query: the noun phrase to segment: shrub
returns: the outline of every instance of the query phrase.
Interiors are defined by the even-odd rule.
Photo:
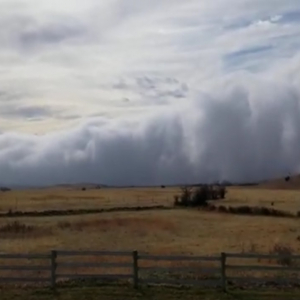
[[[265,216],[284,217],[293,217],[293,215],[291,213],[283,211],[270,208],[262,207],[241,206],[235,207],[231,207],[231,205],[228,209],[228,211],[229,213],[246,215],[258,215]]]
[[[60,229],[67,229],[71,227],[71,223],[67,221],[60,221],[57,223],[57,227]]]
[[[209,211],[215,211],[219,208],[217,206],[213,205],[207,205],[206,210]]]
[[[232,214],[236,213],[236,209],[233,207],[229,206],[228,209],[229,213],[233,213]]]
[[[239,214],[244,214],[248,215],[253,214],[253,209],[252,211],[251,207],[247,206],[242,206],[238,207],[234,207],[231,209],[234,213]]]
[[[174,206],[179,206],[180,204],[179,197],[180,196],[176,195],[174,197]]]
[[[228,212],[228,208],[224,206],[222,206],[222,205],[218,207],[218,211],[221,212],[227,213]]]
[[[194,188],[190,187],[182,187],[181,195],[174,196],[174,205],[177,206],[206,206],[208,205],[207,201],[210,200],[224,199],[225,197],[226,191],[226,187],[222,186],[219,186],[215,187],[211,185],[200,185]]]
[[[221,186],[220,188],[219,186],[219,195],[221,199],[224,199],[227,192],[226,187],[225,186]]]
[[[189,206],[191,205],[192,193],[192,188],[186,187],[182,187],[181,195],[179,197],[178,195],[178,200],[177,204],[181,206]]]
[[[288,246],[281,244],[275,244],[273,248],[273,249],[270,250],[270,254],[274,254],[279,256],[277,260],[277,263],[284,266],[291,266],[293,263],[292,257],[293,253],[293,249],[289,246]]]
[[[212,192],[208,186],[203,186],[197,188],[192,195],[191,200],[192,207],[193,206],[206,206],[207,204],[207,200],[209,200],[210,196],[211,194],[212,196]]]
[[[4,234],[11,233],[18,234],[31,233],[33,230],[34,232],[34,227],[32,226],[27,225],[18,221],[14,221],[6,224],[0,227],[0,233],[6,233]]]

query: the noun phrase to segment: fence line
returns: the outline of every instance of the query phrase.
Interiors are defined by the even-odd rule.
[[[54,289],[57,284],[59,279],[69,280],[74,279],[122,280],[123,279],[130,280],[136,289],[143,283],[148,284],[160,284],[206,286],[220,287],[225,291],[230,281],[263,283],[269,280],[280,283],[287,283],[296,281],[294,280],[279,278],[264,278],[229,276],[228,271],[232,270],[241,271],[281,271],[286,272],[290,271],[299,272],[300,279],[300,267],[290,266],[238,265],[240,264],[229,264],[227,260],[231,258],[248,259],[276,259],[278,260],[287,259],[291,261],[296,260],[300,260],[300,255],[279,255],[227,253],[222,253],[218,256],[162,256],[139,253],[136,251],[129,252],[105,251],[54,251],[49,254],[0,254],[0,260],[17,260],[26,259],[31,261],[36,260],[47,262],[47,265],[18,265],[0,264],[0,271],[18,271],[17,277],[5,276],[0,276],[0,283],[24,282],[31,283],[43,282],[48,284]],[[129,262],[94,262],[96,263],[78,261],[66,262],[59,262],[59,258],[61,257],[74,259],[75,256],[89,257],[94,256],[101,257],[105,256],[112,257],[121,257],[129,260]],[[156,278],[152,276],[140,276],[144,272],[152,272],[158,273],[165,272],[171,274],[174,272],[180,272],[179,277],[190,273],[198,275],[212,275],[206,279],[200,278],[195,279],[185,278],[166,278],[165,274],[162,278]],[[69,271],[82,268],[91,269],[99,268],[104,269],[128,269],[128,273],[110,274],[78,274]],[[30,277],[32,276],[20,277],[19,272],[28,271],[46,272],[48,277]],[[163,262],[190,263],[193,265],[183,266],[162,266]],[[198,266],[197,263],[209,263],[217,263],[216,267],[206,266]],[[143,265],[143,262],[153,262],[157,264],[153,266]],[[67,269],[68,273],[63,274],[57,270],[62,268]]]

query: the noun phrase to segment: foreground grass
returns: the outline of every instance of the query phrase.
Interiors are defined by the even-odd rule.
[[[300,237],[299,220],[295,219],[232,215],[209,213],[187,209],[178,210],[126,212],[116,212],[98,215],[58,217],[18,218],[14,219],[8,218],[0,218],[0,227],[4,227],[15,220],[23,223],[33,229],[27,232],[9,232],[1,233],[1,251],[5,253],[44,253],[53,250],[110,250],[131,251],[135,250],[157,254],[211,255],[223,252],[252,252],[267,253],[278,243],[290,246],[298,254],[300,250],[299,235]]]
[[[0,218],[0,227],[3,228],[15,220],[23,223],[32,230],[25,232],[7,232],[1,233],[1,251],[5,253],[44,253],[53,250],[110,250],[131,251],[135,250],[157,254],[211,255],[226,252],[256,251],[260,253],[268,253],[276,243],[287,245],[293,248],[295,254],[300,252],[300,244],[298,239],[300,235],[299,220],[295,219],[231,215],[212,213],[208,213],[190,209],[177,210],[126,212],[114,212],[100,215],[26,218],[15,219],[7,218]]]
[[[209,300],[271,300],[280,300],[287,299],[291,300],[300,298],[300,291],[267,291],[263,292],[257,291],[237,291],[225,294],[217,291],[210,291],[198,289],[155,287],[149,288],[149,287],[141,289],[137,291],[128,286],[119,287],[115,286],[104,286],[102,287],[83,287],[61,288],[54,292],[48,289],[6,289],[0,290],[1,294],[1,300],[52,300],[56,299],[63,300],[124,300],[128,299],[159,300],[172,300],[183,299],[190,300],[194,299]]]

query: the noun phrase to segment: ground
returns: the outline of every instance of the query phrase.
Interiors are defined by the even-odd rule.
[[[71,300],[99,300],[97,299],[106,300],[166,300],[164,299],[173,300],[181,299],[188,300],[269,300],[298,300],[300,295],[300,291],[236,291],[227,294],[213,290],[208,291],[196,289],[174,288],[164,288],[160,287],[152,288],[146,288],[136,291],[130,287],[102,286],[104,287],[92,287],[94,288],[85,287],[61,288],[56,293],[45,289],[27,289],[1,290],[1,300]]]
[[[180,187],[126,188],[90,188],[86,190],[76,187],[67,186],[43,189],[25,190],[5,192],[0,193],[0,236],[1,242],[0,253],[48,253],[52,250],[111,250],[148,252],[152,254],[215,255],[220,255],[221,252],[232,253],[248,252],[271,253],[278,245],[286,247],[292,252],[300,253],[300,230],[299,223],[300,219],[295,217],[249,216],[225,214],[194,209],[173,209],[174,195],[180,193]],[[295,216],[300,208],[300,189],[282,187],[285,183],[280,182],[280,189],[275,189],[274,185],[266,184],[262,186],[230,187],[225,200],[220,200],[217,205],[234,206],[248,205],[253,206],[261,206],[278,209],[290,212]],[[9,211],[33,211],[91,209],[104,209],[113,208],[122,208],[118,211],[89,214],[53,216],[10,217],[4,215]],[[125,207],[159,206],[169,207],[171,209],[154,209],[145,211],[133,210],[125,211]],[[233,299],[221,297],[208,295],[205,299]],[[273,261],[258,262],[254,260],[253,264],[263,263],[273,265]],[[49,295],[44,294],[44,299],[52,299]],[[89,262],[94,262],[97,258],[89,258]]]
[[[267,253],[278,243],[287,245],[297,252],[300,247],[300,230],[298,218],[280,218],[257,216],[228,215],[191,209],[157,210],[144,211],[123,211],[84,215],[68,216],[19,217],[15,218],[1,217],[0,224],[1,252],[43,252],[55,249],[68,249],[135,250],[163,254],[211,254],[223,252],[239,252],[254,249],[259,252]],[[89,189],[85,191],[71,187],[40,189],[24,191],[13,191],[0,194],[0,212],[5,213],[10,210],[27,211],[61,210],[74,209],[94,209],[118,207],[122,208],[127,207],[160,205],[172,207],[174,195],[180,192],[179,187],[163,188],[137,188],[119,189],[115,188]],[[233,187],[228,189],[227,199],[217,202],[221,205],[230,206],[246,205],[270,207],[290,212],[296,214],[300,206],[300,190],[279,190],[250,187]],[[11,230],[5,230],[6,225],[17,221],[31,228],[21,232]]]

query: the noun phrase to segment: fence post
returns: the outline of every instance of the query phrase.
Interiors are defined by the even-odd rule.
[[[55,289],[56,285],[56,271],[57,265],[56,261],[57,255],[57,251],[53,250],[52,252],[51,250],[51,288],[54,289]]]
[[[227,290],[227,286],[226,269],[226,253],[221,253],[221,282],[223,291],[226,292]]]
[[[134,288],[137,289],[138,289],[139,282],[138,273],[138,253],[137,251],[133,251],[133,280]]]

